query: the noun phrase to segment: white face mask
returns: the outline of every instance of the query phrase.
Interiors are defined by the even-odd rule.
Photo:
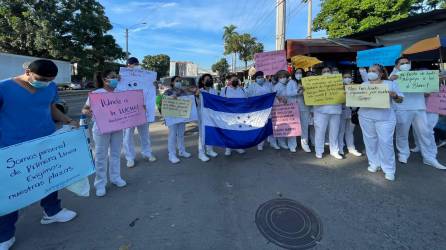
[[[401,71],[410,71],[411,69],[411,64],[401,64],[403,65],[399,65],[401,66],[399,67]]]
[[[343,80],[344,84],[346,84],[347,85],[352,83],[352,78],[344,78]]]
[[[280,83],[285,84],[286,84],[288,79],[286,78],[280,78],[279,81]]]
[[[181,88],[182,86],[182,82],[178,81],[176,81],[174,85],[176,89],[177,88]]]
[[[302,74],[295,74],[295,76],[297,80],[301,80],[302,78]]]
[[[371,82],[372,81],[378,80],[379,76],[377,73],[373,72],[368,72],[368,78]]]
[[[260,85],[263,85],[265,81],[265,79],[263,78],[259,79],[256,79],[256,83]]]

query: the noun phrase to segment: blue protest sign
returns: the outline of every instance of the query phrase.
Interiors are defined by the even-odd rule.
[[[43,198],[53,192],[57,191],[82,179],[94,173],[95,169],[84,129],[78,129],[59,133],[22,143],[0,149],[0,215],[4,215],[27,206]]]
[[[391,66],[395,65],[395,60],[401,55],[402,49],[402,45],[395,45],[391,46],[373,49],[361,51],[357,52],[357,67],[368,67],[374,64],[379,64],[385,66]]]

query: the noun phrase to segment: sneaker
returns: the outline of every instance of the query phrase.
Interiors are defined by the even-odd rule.
[[[207,156],[208,155],[214,158],[218,156],[218,153],[214,152],[216,151],[211,150],[207,150],[206,154],[207,152]]]
[[[172,164],[176,164],[180,162],[180,159],[176,156],[169,156],[169,160]]]
[[[288,150],[289,148],[287,145],[283,144],[279,144],[279,146],[280,148]]]
[[[63,208],[63,209],[53,216],[48,216],[44,211],[44,215],[40,222],[44,225],[53,223],[57,222],[62,223],[70,221],[76,217],[77,216],[76,212]]]
[[[257,145],[257,150],[259,151],[263,151],[263,145]]]
[[[394,181],[395,179],[395,175],[393,174],[385,174],[385,179],[390,181]]]
[[[133,168],[135,165],[135,164],[134,160],[127,160],[127,162],[126,166],[129,168]]]
[[[405,164],[407,164],[407,159],[402,158],[404,157],[399,156],[398,159],[399,162]]]
[[[117,180],[112,182],[112,184],[113,184],[118,187],[121,188],[126,186],[127,185],[126,181],[125,181],[121,178]]]
[[[236,152],[240,154],[244,154],[246,151],[243,149],[236,149]]]
[[[341,160],[344,158],[338,153],[331,153],[333,154],[329,154],[336,159]]]
[[[295,153],[296,152],[296,148],[290,148],[290,152]]]
[[[270,144],[272,148],[276,150],[280,150],[280,147],[276,144]]]
[[[155,162],[157,159],[155,156],[151,155],[148,156],[144,155],[143,154],[143,159],[146,160],[148,160],[150,162]]]
[[[200,152],[198,157],[202,162],[206,162],[210,160],[210,158],[205,155],[207,154],[201,153]]]
[[[361,153],[355,149],[351,149],[350,151],[349,149],[349,153],[353,155],[358,157],[362,156],[362,153]]]
[[[106,195],[106,189],[104,188],[97,188],[96,191],[96,196],[98,197],[102,197]]]
[[[311,153],[311,150],[307,142],[303,140],[301,140],[301,146],[304,151],[308,153]]]
[[[438,162],[438,160],[426,161],[423,160],[423,163],[426,165],[431,166],[437,169],[444,170],[446,169],[446,166],[445,166]]]
[[[231,149],[225,149],[225,156],[231,156]]]
[[[189,158],[191,157],[191,154],[185,151],[181,152],[179,154],[180,157]]]
[[[15,237],[13,237],[7,241],[0,243],[0,250],[8,250],[12,247],[15,242]]]
[[[380,170],[380,167],[378,166],[368,165],[370,166],[366,169],[370,172],[373,173],[375,173]]]
[[[316,155],[316,158],[321,159],[322,159],[322,154],[320,154],[316,153],[315,157]]]
[[[420,152],[420,148],[417,146],[409,150],[412,151],[410,152],[416,153]]]

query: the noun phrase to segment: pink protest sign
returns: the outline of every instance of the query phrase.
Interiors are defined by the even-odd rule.
[[[91,109],[92,109],[94,118],[101,133],[102,134],[118,131],[123,129],[138,126],[147,123],[146,112],[145,113],[143,90],[132,90],[132,91],[97,93],[90,93],[89,96]]]
[[[291,103],[287,104],[275,104],[273,107],[271,114],[272,114],[273,130],[274,137],[292,137],[301,135],[301,129],[299,111],[297,103]]]
[[[279,50],[281,51],[276,51],[259,53],[255,54],[255,65],[256,71],[263,71],[265,75],[273,75],[277,73],[277,71],[282,70],[287,70],[286,51],[284,50]]]
[[[446,115],[446,87],[442,86],[439,93],[431,93],[427,99],[427,110],[428,112],[437,113],[442,115]]]

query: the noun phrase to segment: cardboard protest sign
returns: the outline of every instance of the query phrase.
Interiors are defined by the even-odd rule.
[[[357,52],[357,67],[369,67],[375,64],[379,64],[385,66],[391,66],[395,65],[395,60],[400,57],[402,50],[402,45],[395,45],[379,48],[367,50]]]
[[[379,108],[390,108],[390,102],[388,86],[385,84],[362,84],[360,85],[345,85],[346,95],[346,106],[351,107],[356,107]]]
[[[179,97],[178,98],[177,100],[187,101],[185,102],[177,102],[173,105],[169,104],[174,104],[168,100],[168,105],[170,105],[167,109],[167,112],[174,115],[178,115],[176,116],[166,116],[163,112],[164,101],[166,97],[163,99],[162,104],[162,112],[166,125],[168,126],[180,123],[185,123],[194,121],[198,121],[198,117],[197,108],[195,104],[195,96],[191,95],[187,96],[183,96]],[[180,110],[173,110],[175,106],[173,106],[177,104],[181,104],[175,107],[180,107]],[[186,108],[190,106],[186,103],[191,103],[189,110],[187,112]]]
[[[0,216],[18,210],[31,204],[45,197],[51,193],[57,191],[77,182],[94,173],[95,169],[84,129],[78,129],[65,132],[59,133],[30,141],[3,148],[0,148],[0,161],[1,159],[0,178],[1,187],[0,190]]]
[[[255,65],[256,71],[263,71],[265,75],[274,75],[280,70],[287,70],[288,66],[287,68],[286,51],[284,50],[279,50],[281,51],[276,51],[259,53],[255,54]]]
[[[439,72],[435,70],[425,70],[423,71],[405,71],[407,72],[400,71],[398,77],[397,82],[401,91],[401,92],[412,93],[410,92],[426,93],[439,92]]]
[[[164,117],[172,117],[183,118],[187,119],[190,118],[192,102],[192,100],[186,99],[176,99],[166,96],[162,99],[162,101],[161,112]]]
[[[273,107],[271,112],[273,125],[273,131],[274,137],[292,137],[301,135],[301,129],[299,112],[298,103],[290,103],[288,104],[275,104]]]
[[[431,93],[427,99],[427,104],[426,102],[427,110],[428,112],[437,113],[442,115],[446,115],[446,86],[442,86],[439,93]]]
[[[304,87],[304,100],[306,105],[311,106],[325,105],[336,104],[340,104],[345,103],[345,92],[341,73],[334,75],[330,75],[316,76],[306,77],[302,79],[302,83]]]
[[[144,94],[144,103],[146,107],[146,111],[147,121],[151,122],[155,121],[156,105],[156,87],[154,86],[154,82],[157,78],[157,72],[149,71],[143,69],[135,68],[131,68],[121,67],[119,73],[121,78],[118,84],[117,90],[119,91],[138,90],[142,90]]]
[[[139,90],[132,91],[115,92],[97,93],[89,93],[90,104],[95,120],[101,134],[103,134],[137,126],[147,123],[146,112],[145,113],[143,91]]]

